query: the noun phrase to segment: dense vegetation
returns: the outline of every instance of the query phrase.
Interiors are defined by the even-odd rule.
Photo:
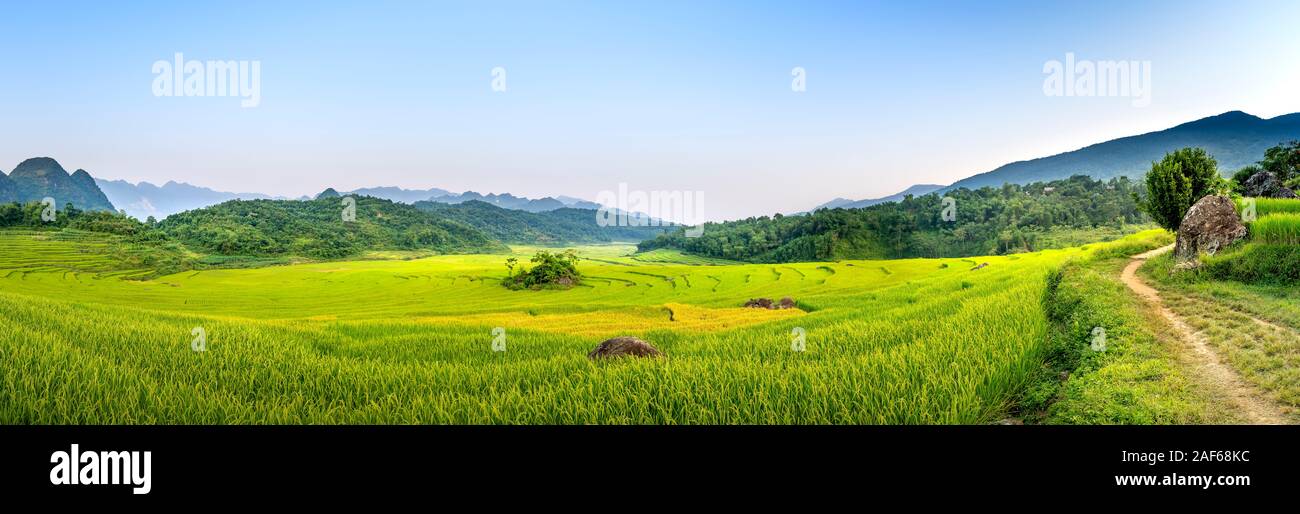
[[[809,215],[761,217],[723,223],[707,223],[700,238],[687,238],[680,228],[640,244],[639,249],[673,248],[710,257],[757,262],[784,262],[865,258],[942,257],[1016,253],[1041,249],[1053,240],[1054,231],[1116,229],[1146,221],[1133,199],[1138,185],[1124,177],[1101,182],[1082,175],[1068,179],[1024,186],[1007,184],[999,188],[961,189],[945,193],[954,200],[955,221],[943,220],[944,203],[939,195],[933,194],[857,209],[821,209]],[[1087,242],[1087,238],[1070,244]]]
[[[1289,185],[1300,184],[1297,180],[1300,176],[1300,141],[1291,141],[1285,144],[1274,146],[1265,151],[1264,158],[1258,163],[1261,170],[1274,173],[1280,180]]]
[[[416,207],[446,218],[480,229],[496,239],[510,244],[551,245],[571,243],[636,242],[654,237],[663,231],[663,227],[598,226],[596,210],[565,208],[542,212],[531,212],[503,208],[480,201],[474,200],[456,204],[450,204],[427,201],[414,203]]]
[[[1168,154],[1160,161],[1154,164],[1145,177],[1146,195],[1139,201],[1139,208],[1148,214],[1156,223],[1170,231],[1177,231],[1189,208],[1205,196],[1223,190],[1224,184],[1219,174],[1216,160],[1200,148],[1183,148]]]
[[[443,253],[471,253],[503,250],[501,244],[479,230],[458,222],[437,217],[408,205],[371,197],[356,196],[354,219],[345,219],[347,206],[340,198],[325,198],[309,201],[275,200],[232,201],[171,216],[156,225],[162,232],[197,249],[225,255],[298,255],[315,258],[337,258],[357,255],[368,250],[431,250]]]
[[[532,289],[555,288],[566,289],[578,284],[581,279],[581,273],[577,270],[578,254],[573,250],[559,252],[538,251],[530,260],[533,266],[528,268],[520,264],[515,256],[506,259],[507,274],[503,281],[503,285],[511,289]]]
[[[31,202],[26,204],[14,203],[0,203],[0,228],[55,229],[73,229],[129,236],[140,236],[149,237],[147,227],[134,219],[112,211],[84,211],[73,205],[65,205],[46,219],[41,216],[46,209],[42,203]]]

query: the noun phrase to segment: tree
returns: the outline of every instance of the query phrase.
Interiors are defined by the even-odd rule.
[[[1200,199],[1221,189],[1223,182],[1217,171],[1217,162],[1201,148],[1184,148],[1168,154],[1159,162],[1153,164],[1145,179],[1147,196],[1139,201],[1139,207],[1161,226],[1171,231],[1177,231],[1186,212]]]
[[[1265,150],[1264,160],[1259,161],[1259,167],[1266,171],[1274,173],[1280,181],[1287,182],[1300,175],[1300,141],[1291,141],[1291,142],[1278,145]]]
[[[575,250],[553,253],[543,250],[537,252],[530,260],[535,266],[528,270],[520,266],[517,274],[513,273],[519,260],[513,257],[507,258],[506,265],[509,271],[507,279],[502,282],[504,286],[511,289],[532,289],[555,288],[566,289],[579,283],[581,275],[576,266],[579,259]]]
[[[1235,172],[1232,178],[1233,186],[1234,190],[1241,192],[1243,186],[1251,177],[1260,172],[1264,171],[1260,166],[1254,165],[1248,165]]]

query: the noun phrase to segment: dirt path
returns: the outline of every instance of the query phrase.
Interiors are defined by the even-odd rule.
[[[1174,245],[1168,245],[1133,257],[1131,262],[1123,269],[1121,280],[1132,290],[1148,302],[1175,330],[1190,352],[1194,365],[1208,384],[1221,390],[1237,412],[1250,424],[1285,424],[1290,423],[1282,410],[1259,391],[1240,377],[1236,370],[1223,363],[1219,356],[1210,346],[1204,335],[1194,329],[1164,305],[1156,290],[1137,277],[1136,271],[1146,260],[1170,251]]]

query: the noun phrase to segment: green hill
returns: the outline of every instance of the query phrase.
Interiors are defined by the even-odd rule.
[[[310,201],[280,200],[230,201],[213,206],[172,215],[157,225],[168,236],[194,248],[224,255],[297,255],[315,258],[337,258],[351,256],[372,250],[428,250],[440,253],[479,253],[505,250],[504,246],[482,231],[462,223],[436,216],[408,205],[371,197],[357,196],[354,221],[344,221],[344,204],[337,198],[324,198]]]
[[[497,239],[511,244],[538,244],[543,245],[573,243],[635,242],[652,238],[663,232],[664,227],[626,227],[614,226],[602,227],[596,224],[596,210],[571,208],[563,208],[541,212],[533,212],[503,208],[480,201],[474,200],[456,204],[450,204],[428,201],[415,203],[416,208],[478,228]]]
[[[19,198],[16,184],[2,171],[0,171],[0,203],[4,203],[19,202]]]
[[[1137,209],[1133,195],[1142,185],[1123,177],[1101,182],[1082,175],[1064,180],[1026,185],[1006,184],[998,188],[962,189],[945,193],[954,200],[955,220],[945,222],[942,195],[932,194],[856,209],[822,209],[806,215],[763,217],[705,225],[700,237],[688,238],[680,228],[637,245],[641,251],[672,248],[702,256],[753,262],[822,261],[871,258],[948,257],[1013,253],[1081,244],[1120,236],[1133,225],[1148,221]]]

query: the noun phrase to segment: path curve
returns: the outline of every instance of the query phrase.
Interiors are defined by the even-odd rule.
[[[1235,369],[1224,363],[1210,345],[1205,336],[1194,329],[1179,316],[1166,307],[1160,298],[1159,293],[1136,275],[1136,271],[1146,260],[1160,255],[1173,249],[1173,244],[1133,256],[1131,261],[1124,269],[1121,276],[1123,283],[1150,304],[1175,330],[1194,358],[1196,368],[1207,382],[1223,391],[1235,410],[1250,424],[1288,424],[1289,420],[1280,408],[1257,389],[1242,379]]]

